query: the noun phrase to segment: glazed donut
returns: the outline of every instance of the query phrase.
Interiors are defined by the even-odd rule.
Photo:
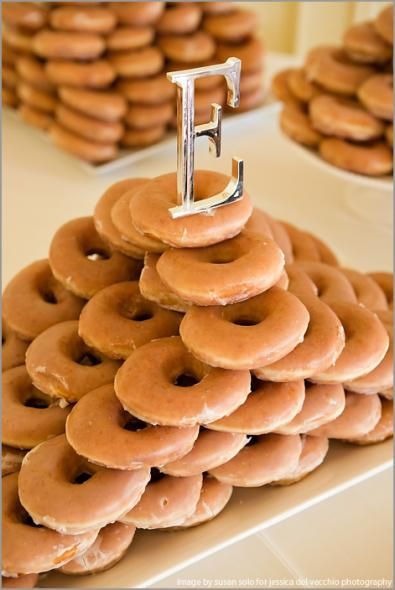
[[[143,259],[145,251],[129,242],[124,239],[114,224],[111,218],[112,209],[118,201],[128,190],[139,186],[148,180],[136,178],[123,180],[111,185],[98,201],[95,208],[93,217],[96,230],[102,239],[112,248],[128,256],[138,259]]]
[[[84,575],[102,572],[112,567],[122,559],[132,542],[136,530],[134,526],[116,522],[106,526],[100,530],[95,542],[86,552],[75,558],[67,563],[58,570],[65,575]]]
[[[107,36],[106,41],[108,50],[113,51],[129,51],[143,48],[151,44],[154,38],[155,32],[153,28],[148,26],[144,27],[118,27]]]
[[[358,174],[370,176],[381,176],[390,174],[393,168],[393,162],[392,151],[385,142],[378,142],[367,145],[359,145],[336,138],[327,138],[321,142],[319,148],[320,154],[325,161],[335,166],[349,171]]]
[[[58,86],[65,86],[91,88],[96,89],[105,88],[113,82],[116,76],[115,72],[108,60],[98,60],[91,62],[83,62],[79,63],[71,61],[48,60],[45,66],[45,70],[51,82]]]
[[[89,531],[94,531],[118,519],[138,503],[149,480],[149,470],[144,468],[130,471],[103,468],[92,465],[75,453],[67,441],[65,435],[60,435],[42,443],[33,449],[25,456],[19,476],[19,495],[21,503],[36,524],[40,524],[64,534],[80,534]],[[40,494],[36,493],[40,488]]]
[[[381,415],[381,403],[378,395],[361,395],[350,392],[346,392],[345,409],[336,419],[310,431],[309,434],[313,436],[325,436],[329,438],[347,440],[363,436],[372,430],[379,422]]]
[[[146,105],[159,104],[173,99],[175,95],[176,91],[175,85],[170,82],[163,73],[146,79],[141,79],[121,80],[118,84],[118,89],[132,104],[137,103],[137,104],[142,103]]]
[[[299,295],[299,299],[308,311],[310,319],[303,341],[299,344],[289,353],[276,362],[255,370],[254,373],[258,378],[273,381],[292,381],[296,379],[306,379],[331,367],[339,357],[345,345],[345,334],[342,324],[329,306],[314,295]]]
[[[109,57],[110,62],[115,71],[118,76],[128,78],[143,78],[156,75],[162,71],[164,63],[164,59],[160,50],[156,47],[145,47],[131,51],[112,53]]]
[[[211,429],[230,433],[235,432],[256,435],[266,434],[291,421],[302,408],[304,400],[305,391],[304,382],[301,380],[290,383],[279,383],[263,382],[252,378],[252,391],[243,405],[229,415],[206,426]]]
[[[203,29],[219,41],[235,43],[239,42],[246,38],[250,37],[256,28],[257,18],[255,12],[239,9],[228,13],[209,15],[205,17],[203,24]]]
[[[304,231],[289,223],[282,221],[281,224],[287,233],[291,241],[292,249],[292,259],[297,262],[304,260],[311,261],[320,261],[320,254],[316,243],[314,239],[311,235]]]
[[[202,473],[218,466],[228,461],[232,458],[247,444],[248,440],[247,435],[230,432],[218,432],[207,430],[202,428],[196,441],[191,451],[177,460],[167,463],[161,467],[161,471],[166,474],[178,477],[186,477]]]
[[[52,400],[35,388],[24,366],[19,366],[4,372],[2,378],[3,399],[2,428],[2,441],[7,445],[21,449],[30,449],[42,442],[52,437],[63,433],[65,429],[65,424],[69,409],[60,407]]]
[[[145,129],[157,126],[166,125],[171,119],[174,113],[174,105],[171,101],[155,105],[131,105],[128,110],[125,116],[125,123],[129,126],[135,129]]]
[[[306,72],[303,68],[297,68],[289,70],[289,74],[286,78],[286,82],[293,96],[303,103],[309,103],[313,99],[323,93],[323,90],[318,85],[308,79]]]
[[[393,119],[394,113],[393,100],[394,102],[393,81],[393,76],[390,74],[379,74],[369,78],[358,90],[358,97],[365,107],[376,116],[391,122]]]
[[[13,2],[4,2],[2,5],[2,17],[5,23],[10,26],[31,31],[35,31],[42,28],[47,22],[48,11],[43,3]]]
[[[253,72],[262,69],[264,49],[262,43],[259,39],[253,37],[238,44],[230,43],[218,43],[216,50],[216,62],[225,62],[230,57],[238,57],[242,62],[242,74]]]
[[[211,36],[203,31],[199,31],[190,35],[162,35],[158,40],[158,44],[166,58],[177,62],[181,55],[184,64],[195,64],[213,58],[215,51],[215,43]]]
[[[199,6],[200,6],[204,14],[224,14],[233,11],[234,7],[232,2],[222,1],[217,2],[199,2]]]
[[[345,51],[352,60],[363,63],[375,63],[380,64],[388,62],[392,56],[392,48],[375,30],[371,22],[364,22],[353,25],[346,33],[343,39],[343,43]]]
[[[102,37],[94,33],[64,32],[47,30],[43,29],[33,37],[33,46],[34,52],[42,58],[59,60],[95,60],[105,51],[105,43]]]
[[[292,267],[296,272],[301,271],[311,280],[309,281],[296,281],[290,288],[294,294],[298,296],[311,293],[311,281],[315,288],[315,294],[323,301],[330,304],[333,301],[341,301],[353,303],[357,303],[357,299],[353,288],[351,284],[344,274],[340,270],[322,262],[306,261],[299,261],[290,268],[286,268],[292,279]]]
[[[388,309],[388,305],[386,297],[383,290],[381,288],[370,276],[351,269],[341,268],[341,272],[345,275],[351,284],[354,290],[358,303],[373,311],[379,310],[384,311]]]
[[[22,575],[13,578],[9,577],[2,577],[1,584],[2,588],[19,588],[17,589],[26,588],[34,588],[37,584],[39,578],[38,574],[28,574]]]
[[[302,449],[301,437],[297,435],[266,434],[258,437],[252,437],[248,445],[243,448],[235,457],[225,464],[208,472],[221,482],[240,487],[256,487],[265,485],[282,479],[297,468]]]
[[[3,39],[2,44],[2,64],[11,67],[15,68],[16,63],[19,58],[24,56],[24,54],[10,47]]]
[[[58,90],[60,98],[64,104],[88,116],[110,123],[114,123],[123,118],[126,113],[127,107],[126,100],[119,93],[113,92],[101,92],[69,87],[60,87]]]
[[[206,365],[193,357],[186,349],[179,337],[171,337],[153,341],[135,350],[124,363],[116,375],[115,384],[116,394],[124,408],[133,415],[140,419],[155,425],[174,426],[192,426],[198,424],[206,424],[227,415],[244,403],[250,391],[250,373],[246,371],[226,371]],[[179,387],[188,388],[184,396]],[[151,393],[147,397],[147,389]]]
[[[357,393],[366,394],[379,393],[393,388],[393,313],[389,311],[376,311],[376,313],[386,329],[389,337],[389,347],[383,359],[379,365],[369,373],[350,382],[344,384],[345,388]]]
[[[50,246],[49,260],[53,274],[66,288],[86,299],[88,299],[105,287],[118,282],[137,279],[140,271],[140,263],[117,252],[111,252],[96,231],[92,217],[81,217],[66,223],[56,232]]]
[[[186,34],[193,33],[199,26],[202,15],[199,5],[192,3],[185,3],[181,6],[176,6],[168,8],[164,11],[156,24],[156,31],[160,34]]]
[[[339,318],[344,328],[346,335],[346,343],[340,355],[332,366],[311,377],[314,382],[323,383],[341,383],[351,381],[369,373],[381,363],[389,347],[389,338],[386,330],[376,314],[357,304],[341,301],[331,302],[330,306]]]
[[[309,322],[309,313],[302,303],[292,294],[276,286],[271,289],[247,301],[226,306],[194,307],[188,310],[181,323],[180,332],[183,341],[187,348],[196,358],[214,367],[221,367],[225,369],[255,369],[275,362],[290,352],[302,341]]]
[[[121,139],[121,145],[128,148],[141,148],[149,146],[158,142],[163,138],[166,133],[166,125],[159,125],[154,127],[143,129],[133,129],[129,127],[125,130],[123,135]]]
[[[13,68],[6,65],[3,65],[2,70],[2,85],[12,90],[16,88],[18,83],[18,76],[14,69]]]
[[[129,190],[124,192],[122,195],[114,205],[111,211],[111,218],[114,225],[120,233],[122,238],[131,244],[140,251],[147,252],[162,253],[167,247],[164,243],[141,233],[136,230],[133,225],[130,212],[130,204],[132,199],[134,198],[142,184],[140,183],[139,185],[131,186]]]
[[[18,104],[18,97],[14,90],[7,88],[3,86],[2,89],[2,104],[11,108],[16,108]]]
[[[160,306],[175,311],[182,312],[186,312],[190,305],[190,304],[177,297],[161,280],[156,268],[159,257],[157,254],[146,253],[144,260],[144,266],[140,277],[139,286],[141,293],[147,300],[155,302]]]
[[[110,285],[94,295],[82,312],[79,322],[79,335],[87,345],[110,358],[125,359],[137,348],[153,340],[178,334],[181,316],[175,312],[163,309],[155,304],[144,299],[140,293],[137,280]]]
[[[318,296],[319,291],[317,287],[310,277],[305,272],[300,269],[298,263],[294,264],[290,264],[286,265],[286,271],[289,281],[288,290],[299,297],[315,295]]]
[[[124,130],[123,125],[117,121],[115,122],[105,122],[78,112],[59,102],[56,108],[55,116],[59,124],[66,129],[79,135],[83,138],[93,142],[107,144],[116,143],[122,137]]]
[[[282,252],[271,238],[264,238],[256,234],[242,231],[239,235],[229,240],[210,246],[202,248],[172,248],[163,253],[157,264],[157,270],[162,281],[183,300],[202,306],[213,305],[227,305],[248,299],[265,291],[271,287],[279,280],[284,268],[284,257]]]
[[[55,110],[57,104],[57,100],[55,96],[46,92],[39,90],[28,84],[24,82],[20,81],[17,87],[17,93],[18,97],[21,101],[38,110],[42,111],[46,113],[53,113]]]
[[[25,104],[21,104],[18,110],[19,115],[24,122],[32,126],[45,131],[49,129],[49,128],[53,122],[53,118],[51,114],[48,114],[44,112],[31,107]]]
[[[370,277],[377,283],[384,293],[386,297],[388,305],[391,309],[393,306],[393,285],[394,281],[393,277],[393,273],[385,272],[373,272],[368,274],[369,278]]]
[[[10,329],[6,322],[2,318],[2,371],[4,371],[24,364],[25,360],[25,354],[28,347],[29,343],[19,338],[14,331]]]
[[[301,102],[294,94],[290,89],[289,83],[289,79],[291,74],[294,70],[290,67],[289,69],[283,70],[275,74],[272,79],[271,84],[271,91],[273,95],[277,100],[286,104],[291,104],[297,107],[301,107]]]
[[[231,497],[234,488],[231,485],[223,483],[209,476],[205,476],[203,479],[203,483],[200,497],[195,510],[193,514],[182,523],[179,528],[184,528],[196,526],[213,519],[225,508]]]
[[[289,485],[298,482],[320,466],[324,460],[329,449],[329,442],[327,438],[306,435],[301,437],[302,443],[302,450],[297,467],[285,477],[277,481],[272,485]]]
[[[276,429],[276,433],[289,435],[307,433],[311,430],[335,420],[344,410],[345,406],[345,395],[344,390],[341,384],[332,385],[314,384],[306,382],[305,387],[305,396],[302,408],[291,420]]]
[[[4,290],[3,299],[3,315],[8,327],[22,339],[30,341],[50,326],[68,320],[77,319],[85,302],[66,290],[53,276],[47,258],[32,263],[16,274]]]
[[[305,146],[314,148],[318,146],[322,137],[320,133],[314,129],[308,116],[299,105],[291,103],[285,103],[280,115],[280,126],[283,132],[293,140]]]
[[[322,134],[332,136],[348,139],[355,141],[367,141],[379,138],[384,134],[384,125],[357,103],[349,102],[337,97],[323,94],[312,100],[309,106],[309,112],[313,126]]]
[[[202,474],[186,477],[174,477],[152,470],[151,479],[139,503],[129,512],[119,519],[123,523],[130,524],[143,529],[162,529],[180,525],[195,512],[202,488]]]
[[[130,210],[133,224],[137,230],[175,247],[202,247],[217,243],[235,236],[240,232],[250,216],[252,211],[252,204],[248,194],[244,193],[243,198],[225,207],[216,208],[211,215],[197,215],[175,219],[171,218],[168,208],[177,204],[176,173],[169,173],[152,179],[138,191],[130,203]],[[212,171],[197,170],[194,175],[195,187],[195,200],[200,200],[222,191],[230,179],[224,174]]]
[[[290,264],[293,260],[292,245],[291,241],[287,232],[280,222],[272,218],[266,214],[272,234],[273,238],[283,252],[286,264]]]
[[[393,124],[391,124],[387,126],[385,132],[386,139],[390,147],[393,147]]]
[[[69,444],[73,447],[77,454],[83,456],[91,463],[115,469],[131,470],[162,465],[179,459],[191,450],[199,432],[198,426],[180,428],[165,426],[153,426],[140,421],[124,410],[114,393],[113,385],[109,384],[92,391],[83,397],[74,407],[66,424],[66,434]]]
[[[373,24],[376,31],[384,40],[393,45],[393,8],[391,4],[382,10],[377,16]]]
[[[112,11],[114,11],[118,19],[121,24],[136,26],[144,26],[153,24],[159,19],[165,7],[164,2],[157,1],[151,2],[145,1],[147,2],[111,2],[110,6]]]
[[[115,375],[121,363],[108,359],[101,354],[93,351],[86,345],[78,335],[78,321],[69,321],[57,324],[46,330],[35,339],[28,349],[26,355],[26,368],[35,386],[41,391],[52,397],[59,398],[67,403],[76,401],[91,390],[113,381]]]
[[[25,31],[7,26],[3,23],[2,29],[3,39],[5,43],[9,45],[12,50],[26,54],[31,54],[33,51],[33,44],[34,36],[31,31]]]
[[[253,211],[244,228],[248,232],[250,232],[261,235],[263,237],[267,238],[274,239],[271,224],[271,220],[268,214],[262,210],[256,207],[254,207]]]
[[[359,64],[352,62],[342,50],[332,46],[320,46],[313,49],[308,53],[305,64],[306,73],[309,80],[317,83],[324,88],[337,94],[348,95],[354,95],[362,83],[368,78],[374,74],[374,69],[366,65]]]
[[[95,164],[106,162],[115,158],[118,151],[116,143],[99,143],[85,139],[74,133],[69,131],[60,125],[53,123],[49,129],[49,135],[55,145],[65,151],[82,160]]]
[[[378,443],[383,441],[393,436],[393,402],[385,399],[381,398],[381,415],[380,419],[374,428],[365,434],[351,439],[348,441],[354,444],[363,445]]]
[[[21,504],[18,495],[18,474],[15,473],[2,478],[2,523],[3,531],[2,564],[4,576],[16,577],[18,575],[41,573],[61,566],[87,550],[92,544],[97,536],[98,531],[94,530],[78,535],[67,535],[45,528],[35,526],[31,519]],[[43,482],[39,481],[36,486],[43,492]]]
[[[53,29],[63,31],[80,32],[89,33],[106,34],[113,30],[117,21],[115,14],[110,9],[103,6],[99,7],[92,7],[88,5],[86,7],[64,6],[53,9],[50,13],[50,24]]]
[[[329,246],[319,238],[315,235],[309,232],[303,232],[307,235],[312,239],[318,252],[319,257],[320,261],[329,265],[334,266],[338,266],[339,262],[335,254]]]
[[[19,471],[24,457],[27,451],[18,449],[2,444],[2,477]]]

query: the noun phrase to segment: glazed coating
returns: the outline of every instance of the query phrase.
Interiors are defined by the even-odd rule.
[[[345,268],[340,268],[341,272],[348,278],[353,288],[359,304],[364,306],[373,311],[386,311],[388,308],[388,304],[384,292],[378,284],[369,276],[354,270]]]
[[[289,485],[301,480],[321,465],[325,458],[329,449],[329,442],[327,438],[322,437],[302,436],[302,450],[297,467],[285,477],[274,484],[275,485]]]
[[[374,428],[365,434],[355,438],[350,439],[349,442],[360,445],[372,444],[381,442],[393,436],[393,404],[392,400],[387,400],[383,398],[380,398],[381,404],[381,416]]]
[[[368,110],[378,117],[391,122],[393,119],[394,113],[393,100],[394,102],[393,81],[393,76],[390,74],[379,74],[369,78],[358,90],[358,97]]]
[[[29,344],[28,342],[21,339],[7,326],[6,322],[2,318],[2,371],[4,371],[24,364],[25,360],[25,354]]]
[[[168,7],[162,14],[156,24],[156,31],[160,34],[184,34],[193,33],[199,26],[202,17],[202,13],[199,5],[195,3],[185,3],[181,6],[176,6]]]
[[[259,378],[274,381],[292,381],[296,379],[306,379],[333,366],[345,346],[345,336],[344,329],[339,319],[329,306],[314,295],[299,295],[299,299],[308,311],[310,318],[308,327],[302,342],[295,347],[291,352],[276,362],[255,370],[254,374]]]
[[[174,85],[162,74],[151,77],[147,79],[126,79],[120,80],[117,86],[120,91],[127,99],[132,104],[138,103],[151,104],[158,104],[165,102],[174,98],[176,90]]]
[[[4,2],[2,5],[2,17],[5,22],[12,27],[17,27],[29,31],[35,31],[41,28],[46,24],[48,15],[45,5],[39,5],[35,3],[21,2],[16,3],[10,2]]]
[[[124,116],[127,108],[126,101],[120,94],[113,92],[103,92],[81,89],[70,87],[60,87],[58,91],[60,97],[64,104],[86,115],[108,122],[116,122]]]
[[[81,217],[73,220],[63,225],[55,234],[50,245],[49,260],[53,274],[68,289],[84,298],[88,299],[105,287],[114,283],[139,278],[140,263],[118,252],[111,251],[96,231],[92,217]]]
[[[202,473],[218,466],[226,462],[232,458],[247,444],[248,440],[247,435],[230,432],[217,432],[201,428],[198,437],[194,443],[193,448],[186,454],[177,460],[165,464],[161,466],[161,472],[178,477],[185,477]]]
[[[94,543],[87,551],[76,558],[70,561],[59,569],[63,574],[72,575],[84,575],[98,573],[111,568],[121,559],[131,544],[136,530],[134,526],[116,522],[103,527],[100,531]]]
[[[34,57],[29,55],[22,55],[17,58],[15,66],[17,74],[20,78],[34,87],[42,91],[53,92],[53,85],[50,81],[45,69],[44,64]]]
[[[67,423],[66,434],[69,443],[79,455],[86,457],[92,463],[112,468],[130,470],[146,467],[159,466],[169,462],[176,461],[191,451],[200,429],[196,426],[182,428],[161,426],[153,426],[141,422],[125,411],[115,395],[113,385],[109,384],[92,391],[82,398],[74,408]]]
[[[231,497],[233,490],[233,486],[221,482],[212,477],[204,476],[201,494],[194,513],[181,524],[179,528],[184,528],[196,526],[204,523],[216,517],[227,505]]]
[[[275,362],[290,352],[302,341],[309,322],[309,315],[307,309],[294,295],[277,287],[273,287],[267,291],[244,302],[226,306],[194,307],[188,310],[181,323],[180,332],[183,342],[191,353],[202,361],[214,366],[230,369],[255,369]]]
[[[279,434],[302,434],[314,429],[335,419],[344,411],[345,405],[345,393],[341,384],[332,385],[314,384],[306,382],[305,397],[302,407],[292,420],[276,429]]]
[[[76,454],[67,442],[65,435],[61,435],[43,443],[28,453],[23,462],[19,477],[19,495],[21,503],[36,523],[67,534],[77,534],[98,529],[118,519],[135,505],[140,499],[149,480],[149,469],[129,471],[102,468],[90,465],[86,460]],[[83,476],[85,483],[78,483],[78,476]],[[35,493],[39,487],[40,494]]]
[[[182,56],[183,61],[191,67],[199,62],[209,60],[214,57],[215,49],[215,43],[211,36],[202,30],[188,35],[162,35],[158,40],[158,44],[164,55],[168,59],[176,61]]]
[[[112,159],[116,156],[118,149],[116,143],[99,143],[88,140],[70,131],[58,124],[53,124],[49,129],[49,134],[51,139],[56,146],[69,153],[85,161],[93,163],[101,163]]]
[[[267,381],[260,381],[252,379],[252,391],[243,405],[229,415],[206,426],[211,429],[230,433],[236,432],[254,435],[259,435],[272,432],[284,424],[288,424],[303,407],[305,392],[304,382],[301,380],[290,383],[275,383]]]
[[[113,249],[133,258],[140,259],[144,258],[144,251],[123,238],[119,231],[112,221],[112,209],[123,195],[130,189],[137,187],[146,182],[146,179],[133,178],[120,181],[110,186],[98,201],[95,207],[93,217],[94,223],[96,230],[102,239]]]
[[[283,132],[293,140],[307,147],[314,147],[318,146],[322,136],[312,125],[308,116],[301,107],[291,103],[285,103],[280,115],[280,125]]]
[[[286,78],[286,82],[293,96],[304,103],[308,103],[317,96],[323,93],[323,89],[309,79],[304,68],[296,68],[290,70],[288,75]]]
[[[52,113],[55,111],[57,104],[57,100],[54,95],[39,89],[23,81],[19,81],[17,88],[17,94],[19,99],[30,106],[46,113]]]
[[[37,574],[25,574],[27,575],[22,575],[15,578],[7,577],[3,577],[1,582],[2,588],[34,588],[37,584],[39,578]]]
[[[116,143],[122,137],[124,130],[123,125],[119,122],[109,122],[101,121],[93,117],[82,114],[75,110],[68,107],[61,103],[58,103],[55,113],[56,119],[60,125],[69,131],[73,132],[89,141],[106,144]]]
[[[166,133],[166,125],[160,125],[144,129],[138,129],[126,128],[126,129],[121,139],[121,145],[128,148],[140,148],[148,146],[158,142]]]
[[[210,471],[210,474],[220,481],[238,487],[259,487],[282,479],[297,468],[302,449],[302,443],[300,435],[288,435],[266,434],[252,439],[251,443],[242,449],[238,455],[225,464]]]
[[[88,7],[62,6],[51,11],[50,16],[50,23],[52,28],[56,30],[67,31],[73,31],[104,34],[108,33],[115,27],[117,19],[113,12],[109,8],[103,7]]]
[[[166,310],[147,300],[141,295],[137,281],[131,281],[111,285],[98,292],[88,303],[84,309],[79,322],[79,335],[87,345],[111,358],[126,359],[137,348],[155,339],[178,335],[181,316],[174,312]]]
[[[2,575],[11,576],[40,573],[59,567],[87,550],[92,544],[96,538],[98,533],[97,529],[78,535],[66,535],[47,528],[32,526],[26,513],[18,498],[18,473],[6,476],[2,480],[3,499],[2,506],[3,545],[2,550]]]
[[[70,61],[48,60],[45,66],[45,70],[48,77],[52,83],[58,86],[69,86],[77,88],[89,88],[96,89],[105,88],[115,80],[116,73],[109,61],[104,59],[90,62],[78,62]]]
[[[155,33],[154,29],[149,26],[140,27],[126,26],[118,27],[106,37],[106,42],[108,50],[113,51],[127,51],[141,48],[150,45],[154,39]]]
[[[182,300],[165,285],[158,274],[156,266],[159,259],[159,255],[151,253],[146,253],[144,260],[144,265],[139,282],[139,287],[142,294],[146,299],[154,302],[167,309],[180,312],[185,312],[190,306],[190,304]]]
[[[14,473],[19,472],[23,459],[27,451],[20,449],[16,449],[12,447],[2,444],[2,477]]]
[[[386,297],[388,305],[391,309],[393,306],[393,284],[394,280],[393,277],[393,273],[385,272],[372,272],[367,274],[380,286],[384,293]]]
[[[2,420],[2,441],[6,444],[21,449],[31,449],[40,443],[65,431],[65,425],[70,409],[61,407],[55,402],[33,386],[32,381],[27,372],[25,366],[20,366],[9,370],[3,373],[2,380],[3,405]]]
[[[111,2],[111,10],[115,12],[119,22],[123,24],[137,26],[146,26],[155,23],[159,18],[165,7],[164,3],[159,1],[155,1],[153,2]]]
[[[327,138],[321,142],[319,148],[320,154],[324,160],[340,168],[359,174],[371,176],[382,176],[390,174],[393,168],[392,151],[386,143],[380,141],[367,145],[359,145],[337,138]]]
[[[291,73],[295,70],[292,68],[287,68],[276,73],[273,77],[271,83],[271,91],[275,98],[285,104],[291,104],[297,107],[301,107],[301,102],[290,89],[289,81]]]
[[[103,355],[90,349],[78,335],[78,320],[60,323],[48,329],[35,339],[28,349],[26,356],[26,368],[35,386],[40,390],[52,397],[60,398],[68,403],[76,401],[93,389],[113,381],[115,375],[120,365],[118,361],[108,359]]]
[[[194,512],[198,503],[202,486],[202,474],[186,477],[175,477],[159,474],[159,479],[149,483],[139,503],[129,512],[120,518],[120,521],[128,524],[132,524],[138,528],[149,529],[162,529],[181,525],[185,520],[191,516]]]
[[[32,263],[16,274],[6,287],[3,294],[3,315],[8,327],[22,339],[30,341],[49,327],[63,321],[78,319],[84,304],[83,300],[68,291],[53,277],[47,258]]]
[[[245,401],[250,391],[250,372],[240,370],[226,370],[209,367],[192,356],[186,349],[179,337],[171,337],[154,341],[139,348],[130,355],[116,375],[115,384],[116,395],[125,409],[141,420],[156,424],[179,426],[189,426],[199,424],[207,424],[232,412]],[[150,396],[145,395],[148,387]]]
[[[311,293],[311,281],[315,288],[315,293],[323,301],[328,304],[334,301],[343,301],[353,303],[357,303],[357,299],[353,288],[350,282],[344,274],[340,270],[322,262],[306,261],[299,261],[293,265],[294,271],[303,271],[310,281],[304,281],[296,280],[290,288],[294,294],[298,296],[305,293]]]
[[[147,76],[153,76],[159,74],[162,70],[164,63],[164,58],[162,52],[156,47],[144,47],[132,51],[112,53],[109,58],[111,64],[118,76],[128,78],[144,78]]]
[[[210,15],[205,18],[203,25],[204,30],[220,41],[231,42],[237,42],[242,40],[243,38],[251,36],[255,29],[257,22],[256,14],[253,12],[242,10],[235,10],[230,13]]]
[[[175,110],[173,102],[164,102],[158,105],[130,105],[130,106],[125,116],[125,121],[127,125],[135,129],[146,129],[155,126],[166,125],[172,118]]]
[[[344,36],[343,41],[345,50],[352,60],[363,63],[375,63],[380,64],[388,62],[392,56],[392,46],[382,38],[375,30],[374,25],[370,22],[362,22],[354,25],[348,29]]]
[[[211,216],[199,214],[176,219],[171,219],[168,209],[177,204],[176,179],[176,173],[171,173],[154,178],[139,190],[130,203],[131,221],[138,231],[145,233],[175,247],[192,247],[207,246],[237,235],[250,217],[252,210],[252,205],[248,194],[244,193],[243,198],[225,207],[216,208]],[[225,188],[229,181],[229,177],[216,172],[199,170],[195,172],[195,200],[203,199],[219,192]]]
[[[386,41],[392,45],[393,45],[393,7],[390,5],[384,8],[377,16],[373,24],[377,33]]]

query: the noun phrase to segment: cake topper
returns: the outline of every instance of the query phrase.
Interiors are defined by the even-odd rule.
[[[225,63],[167,73],[168,79],[177,85],[177,206],[168,210],[174,219],[199,213],[208,213],[216,208],[239,200],[243,194],[244,161],[237,158],[232,158],[232,177],[228,184],[220,193],[198,201],[194,201],[194,162],[195,138],[206,136],[209,141],[210,152],[219,158],[221,150],[222,106],[216,103],[212,103],[211,120],[207,123],[194,127],[194,100],[195,80],[202,77],[224,75],[227,85],[227,104],[233,108],[239,107],[241,60],[231,57]]]

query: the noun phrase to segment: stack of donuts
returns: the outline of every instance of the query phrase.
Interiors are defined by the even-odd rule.
[[[3,301],[3,585],[34,585],[38,574],[56,569],[71,576],[103,571],[119,561],[131,543],[136,529],[186,529],[216,517],[227,505],[235,488],[293,484],[317,468],[325,459],[331,439],[360,445],[379,442],[392,436],[393,341],[392,324],[392,274],[384,272],[365,274],[340,266],[332,250],[317,237],[255,209],[246,191],[241,200],[205,214],[172,219],[168,209],[176,204],[176,173],[149,179],[128,179],[114,184],[102,195],[91,217],[77,218],[63,225],[52,238],[48,259],[36,261],[18,273],[5,288]],[[217,172],[195,171],[195,199],[203,199],[224,189],[230,178]]]
[[[321,157],[331,165],[359,174],[377,177],[391,175],[393,167],[392,149],[393,145],[393,5],[384,8],[373,21],[355,24],[345,32],[342,47],[328,46],[316,47],[309,52],[302,68],[290,69],[280,72],[273,80],[273,94],[285,104],[280,117],[281,128],[290,138],[308,148],[318,151]]]
[[[165,72],[222,62],[232,55],[242,59],[241,110],[248,110],[262,103],[262,44],[255,36],[256,20],[254,13],[243,9],[231,2],[88,2],[47,3],[3,2],[3,58],[7,64],[3,71],[3,103],[19,110],[24,121],[48,132],[56,145],[84,160],[94,163],[109,161],[116,157],[120,148],[141,148],[160,141],[170,127],[175,127],[175,86],[167,80]],[[225,105],[225,84],[222,77],[212,77],[196,81],[196,124],[203,123],[210,119],[212,101]]]

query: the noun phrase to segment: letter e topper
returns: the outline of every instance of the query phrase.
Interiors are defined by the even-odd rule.
[[[224,75],[227,85],[227,104],[233,108],[239,107],[241,60],[231,57],[225,63],[221,64],[167,73],[168,79],[177,85],[177,206],[168,210],[174,219],[199,213],[209,213],[215,208],[235,202],[242,198],[243,192],[244,162],[240,159],[232,157],[232,177],[227,186],[220,193],[199,201],[194,201],[194,172],[195,138],[206,136],[210,143],[210,150],[219,158],[221,150],[222,106],[212,103],[211,120],[207,123],[194,127],[194,100],[195,80],[202,77]]]

